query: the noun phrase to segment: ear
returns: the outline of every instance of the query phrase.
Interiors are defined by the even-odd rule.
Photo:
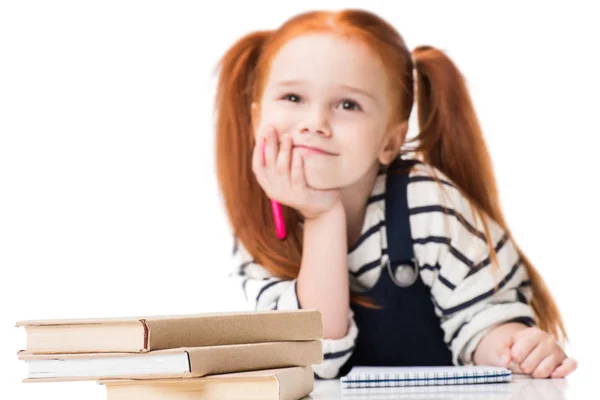
[[[408,129],[408,120],[405,120],[393,126],[387,133],[382,144],[382,147],[379,153],[378,159],[380,163],[387,166],[388,165],[397,158],[401,147],[405,140]]]

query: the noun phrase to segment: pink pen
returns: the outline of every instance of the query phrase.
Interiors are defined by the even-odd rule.
[[[271,199],[272,212],[278,238],[281,240],[286,237],[286,230],[281,207],[280,203],[276,201]],[[262,151],[263,155],[263,164],[265,161],[265,151],[266,143],[267,142],[263,141]]]
[[[271,199],[271,205],[278,238],[283,240],[286,236],[286,231],[282,211],[280,203],[276,201]]]

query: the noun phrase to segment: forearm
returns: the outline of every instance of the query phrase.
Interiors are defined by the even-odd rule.
[[[473,355],[473,360],[475,364],[482,365],[496,365],[498,358],[497,352],[504,347],[507,340],[516,332],[528,328],[528,326],[522,323],[516,322],[502,324],[494,328],[483,337]]]
[[[303,309],[317,309],[322,313],[324,338],[331,339],[341,338],[346,334],[348,327],[349,299],[349,287],[347,261],[346,218],[341,202],[318,218],[305,220],[303,242],[303,252],[301,266],[297,281],[298,297]]]

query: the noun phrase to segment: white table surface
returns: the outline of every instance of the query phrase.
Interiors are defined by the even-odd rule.
[[[314,391],[302,400],[322,400],[349,399],[354,400],[373,399],[445,399],[449,400],[456,399],[479,399],[544,400],[556,400],[581,398],[573,393],[571,389],[571,383],[569,379],[533,379],[523,375],[513,374],[512,382],[506,383],[435,386],[407,387],[403,388],[376,388],[342,389],[339,380],[315,380]]]

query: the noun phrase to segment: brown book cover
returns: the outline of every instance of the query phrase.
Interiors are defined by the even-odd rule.
[[[158,350],[146,353],[103,353],[48,355],[31,354],[25,351],[19,352],[19,359],[28,363],[28,375],[23,382],[73,381],[111,379],[145,379],[202,377],[208,375],[299,366],[307,366],[321,363],[323,359],[321,340],[297,342],[275,342]]]
[[[156,400],[201,400],[226,399],[235,400],[239,399],[252,400],[297,400],[309,395],[314,390],[314,375],[312,366],[294,367],[205,376],[201,378],[176,379],[138,380],[100,380],[99,383],[105,385],[107,393],[107,400],[126,400],[133,399]]]
[[[171,348],[192,347],[286,341],[306,341],[323,339],[321,313],[317,310],[302,310],[243,311],[181,315],[108,318],[17,321],[16,327],[24,327],[27,337],[26,351],[41,354],[128,352],[146,352]]]

